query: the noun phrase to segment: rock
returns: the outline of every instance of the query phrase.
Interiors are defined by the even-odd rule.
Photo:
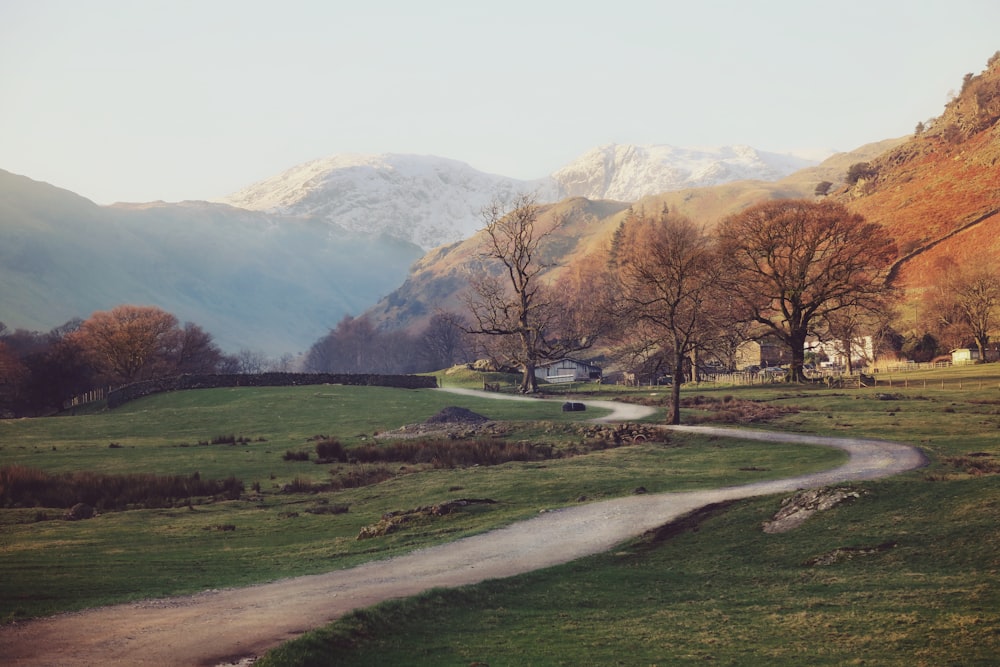
[[[848,488],[827,488],[804,490],[784,499],[779,510],[775,514],[770,521],[765,522],[762,528],[765,533],[783,533],[798,527],[816,512],[830,509],[846,501],[860,498],[862,493],[856,489]]]

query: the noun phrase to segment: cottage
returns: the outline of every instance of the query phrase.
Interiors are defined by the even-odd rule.
[[[780,366],[791,362],[791,356],[787,346],[770,337],[760,340],[742,342],[736,349],[734,360],[736,369],[741,371],[754,367],[760,368]]]
[[[550,383],[560,383],[594,381],[600,380],[602,376],[602,369],[594,364],[570,358],[563,359],[547,362],[536,367],[535,374],[537,379]]]

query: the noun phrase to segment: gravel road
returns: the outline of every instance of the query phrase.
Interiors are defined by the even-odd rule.
[[[535,518],[477,536],[340,571],[288,579],[244,588],[208,591],[195,595],[111,606],[0,627],[0,662],[8,667],[49,665],[70,666],[149,665],[157,667],[236,664],[355,609],[390,599],[410,596],[435,587],[451,587],[511,576],[609,550],[620,543],[706,504],[850,481],[885,477],[925,465],[926,461],[920,450],[905,444],[874,440],[831,438],[707,427],[681,426],[674,430],[771,441],[827,445],[847,451],[849,462],[832,470],[793,478],[704,491],[639,495],[541,513]],[[652,408],[604,401],[585,401],[589,406],[615,409],[604,421],[630,421],[649,415]]]

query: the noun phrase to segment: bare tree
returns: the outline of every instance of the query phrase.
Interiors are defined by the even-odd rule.
[[[939,268],[943,274],[943,280],[939,281],[937,288],[929,293],[925,303],[925,311],[932,320],[936,337],[947,347],[954,348],[971,342],[976,345],[981,360],[986,360],[991,330],[995,327],[1000,306],[1000,280],[989,267],[962,268],[952,260],[948,259],[940,263]]]
[[[622,321],[628,323],[628,342],[635,349],[645,353],[658,349],[665,355],[673,376],[670,424],[680,424],[680,389],[686,359],[705,347],[718,328],[717,313],[711,306],[719,297],[721,267],[713,240],[703,229],[688,219],[665,211],[652,217],[641,212],[629,214],[616,236],[617,247],[611,261],[616,297],[616,309]]]
[[[566,316],[567,307],[557,297],[557,292],[542,285],[541,274],[549,267],[542,261],[540,247],[563,223],[559,218],[543,226],[539,224],[540,209],[532,195],[519,195],[509,205],[497,198],[483,210],[484,226],[482,231],[483,245],[480,257],[484,263],[484,275],[472,282],[472,292],[466,300],[472,323],[465,329],[468,334],[490,337],[500,344],[490,346],[504,356],[503,362],[522,368],[523,374],[520,391],[526,393],[536,392],[538,388],[535,370],[539,364],[591,346],[595,337],[588,332],[573,330],[574,318]]]
[[[737,299],[745,319],[756,323],[773,333],[789,347],[792,359],[790,380],[803,380],[804,342],[813,328],[825,327],[831,314],[849,308],[877,310],[882,307],[889,289],[886,281],[889,265],[896,253],[896,246],[882,227],[848,211],[840,204],[830,201],[781,200],[764,202],[725,219],[718,228],[720,251],[729,266],[728,285]]]
[[[441,312],[433,316],[419,338],[418,351],[422,361],[428,370],[435,370],[450,367],[467,359],[468,347],[463,328],[458,324],[461,320],[458,314]]]

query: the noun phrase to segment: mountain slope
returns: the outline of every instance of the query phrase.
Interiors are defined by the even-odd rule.
[[[746,179],[774,180],[814,163],[804,159],[761,152],[746,146],[711,149],[683,149],[665,145],[641,146],[611,144],[593,150],[546,178],[526,181],[482,173],[464,163],[439,157],[389,154],[375,156],[341,155],[305,163],[230,195],[224,200],[232,206],[293,216],[310,216],[326,220],[358,233],[383,233],[415,243],[427,250],[467,239],[484,225],[480,212],[496,195],[502,198],[519,193],[535,193],[540,202],[551,203],[572,197],[634,201],[651,194]]]
[[[542,181],[524,181],[482,173],[459,161],[429,156],[385,154],[376,156],[354,155],[339,155],[306,163],[248,187],[226,198],[227,203],[240,208],[324,219],[358,233],[385,234],[412,242],[426,249],[466,238],[482,225],[481,211],[494,195],[507,195],[523,191],[543,191],[548,198],[558,196],[548,190],[552,184]]]
[[[821,164],[794,173],[778,181],[741,180],[711,187],[689,188],[642,197],[633,203],[613,201],[598,201],[577,197],[542,206],[541,226],[557,216],[566,220],[559,236],[549,240],[544,249],[553,265],[566,266],[576,261],[587,261],[588,256],[603,249],[629,207],[657,211],[665,206],[710,227],[727,215],[753,203],[772,198],[793,198],[812,197],[819,182],[826,180],[841,182],[849,164],[874,158],[889,146],[899,145],[899,139],[864,146],[852,152],[832,156]],[[468,288],[470,278],[481,274],[483,268],[478,255],[483,241],[481,233],[468,239],[432,250],[414,265],[405,282],[366,313],[383,327],[417,330],[439,309],[461,312],[464,308],[462,294]],[[547,271],[549,277],[555,276],[559,270]]]
[[[227,352],[245,347],[276,355],[304,350],[345,315],[358,313],[402,282],[409,266],[421,254],[418,248],[397,240],[357,235],[314,219],[291,219],[202,202],[101,206],[67,191],[0,170],[0,306],[0,320],[9,326],[45,331],[68,320],[122,303],[156,305],[209,331]]]
[[[980,75],[967,78],[959,95],[949,102],[941,116],[903,144],[870,161],[864,174],[856,183],[837,194],[851,209],[886,226],[900,245],[901,255],[895,271],[897,285],[915,293],[937,282],[942,264],[951,261],[963,264],[1000,267],[1000,55],[999,51]]]
[[[609,144],[592,150],[553,174],[553,179],[559,184],[562,197],[584,197],[590,199],[608,199],[620,201],[634,201],[650,195],[689,188],[706,187],[739,180],[755,180],[774,181],[816,163],[802,158],[759,151],[748,146],[732,146],[716,148],[680,148],[667,145],[650,145],[644,146]]]

